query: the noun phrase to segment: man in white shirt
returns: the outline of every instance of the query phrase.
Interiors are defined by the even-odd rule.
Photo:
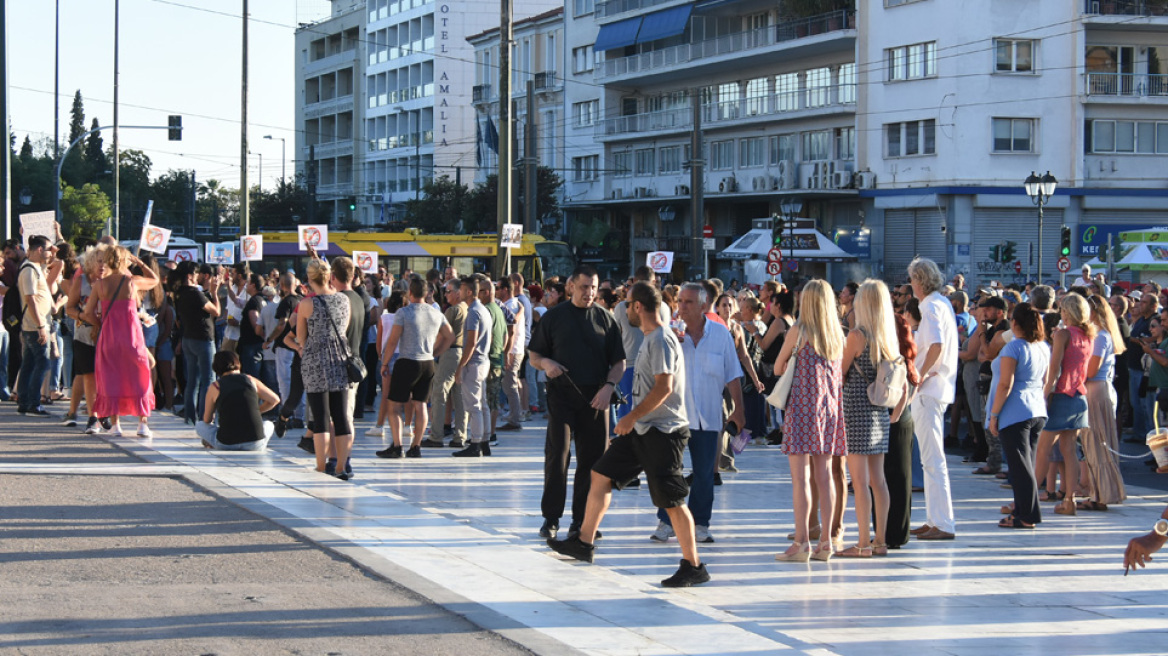
[[[944,411],[954,400],[958,357],[956,325],[952,307],[941,291],[945,283],[937,265],[929,259],[917,258],[910,263],[908,271],[914,296],[918,299],[921,320],[916,337],[918,349],[915,365],[921,376],[921,384],[911,406],[911,412],[919,445],[925,478],[927,523],[910,532],[922,540],[950,540],[955,538],[955,522],[943,442]]]
[[[243,314],[243,309],[250,297],[247,292],[247,281],[250,276],[250,268],[246,262],[241,262],[234,265],[232,275],[231,284],[225,286],[229,301],[226,305],[227,318],[221,350],[236,352],[240,334],[240,326]]]
[[[509,279],[505,279],[498,284],[496,294],[497,302],[515,317],[514,334],[510,342],[511,346],[508,352],[504,353],[503,370],[503,389],[509,405],[509,412],[506,423],[497,429],[501,431],[516,431],[521,429],[520,423],[523,419],[524,406],[521,399],[521,371],[527,345],[526,314],[527,310],[512,293],[512,284]]]

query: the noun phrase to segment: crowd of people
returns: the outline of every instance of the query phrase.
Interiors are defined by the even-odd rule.
[[[206,448],[259,451],[274,437],[303,428],[300,448],[315,454],[316,470],[346,481],[354,476],[352,452],[357,422],[372,414],[366,435],[380,442],[379,459],[421,458],[424,449],[451,448],[455,458],[489,458],[501,432],[517,431],[537,413],[547,416],[541,535],[556,552],[591,562],[613,491],[646,484],[658,514],[652,541],[677,540],[683,558],[666,587],[695,585],[710,580],[697,545],[713,542],[714,490],[746,443],[780,445],[790,464],[795,524],[780,562],[879,557],[917,540],[953,540],[957,532],[945,448],[966,448],[974,475],[996,476],[1013,492],[999,527],[1032,530],[1043,520],[1040,502],[1055,502],[1058,515],[1103,510],[1126,499],[1117,459],[1121,435],[1140,442],[1155,423],[1156,401],[1168,401],[1168,315],[1161,315],[1161,288],[1153,282],[1125,295],[1088,270],[1066,290],[1036,285],[966,289],[961,274],[947,282],[934,261],[918,258],[909,266],[903,286],[868,279],[835,289],[820,279],[789,288],[775,280],[750,290],[711,279],[670,286],[642,266],[627,281],[603,280],[586,265],[566,277],[528,283],[519,273],[495,281],[483,273],[359,271],[351,258],[310,256],[303,283],[294,271],[253,272],[247,263],[223,267],[134,255],[108,238],[75,253],[59,236],[6,244],[3,277],[5,331],[0,336],[0,393],[28,417],[50,417],[45,405],[68,402],[63,425],[79,426],[84,399],[84,432],[121,436],[121,417],[137,417],[137,436],[149,439],[151,412],[170,411],[193,425]],[[850,488],[854,494],[857,540],[847,546],[843,521]],[[924,491],[926,520],[913,529],[911,511],[913,490]],[[577,460],[568,501],[573,442]],[[558,536],[566,512],[570,519],[564,540]],[[692,474],[685,476],[684,452],[689,451]]]

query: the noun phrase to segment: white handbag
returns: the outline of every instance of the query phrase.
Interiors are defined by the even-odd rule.
[[[785,409],[791,389],[798,357],[798,351],[802,344],[802,335],[800,335],[800,342],[795,348],[789,358],[786,368],[771,392],[766,398],[767,402],[781,410]]]

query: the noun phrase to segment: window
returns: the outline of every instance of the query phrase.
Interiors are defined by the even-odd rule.
[[[763,166],[766,160],[766,145],[764,137],[752,137],[739,140],[739,167],[754,167]]]
[[[930,155],[935,154],[935,119],[887,124],[885,128],[886,148],[886,157],[897,157],[919,155]],[[854,147],[854,132],[851,138]]]
[[[577,74],[588,72],[594,70],[595,64],[595,57],[592,44],[591,45],[573,48],[572,52],[573,68],[573,72]]]
[[[682,146],[669,146],[658,149],[658,171],[661,173],[674,173],[682,171]]]
[[[894,81],[918,79],[936,76],[936,42],[929,42],[919,44],[898,47],[885,50],[885,58],[888,66],[887,81]]]
[[[827,67],[808,70],[806,74],[806,108],[827,106],[830,102],[831,69]]]
[[[775,76],[775,111],[780,112],[793,111],[798,109],[799,81],[799,77],[798,73],[788,73]]]
[[[992,122],[993,144],[992,152],[1007,153],[1029,153],[1034,152],[1034,119],[994,118]]]
[[[829,130],[815,131],[802,133],[802,160],[805,161],[831,159],[831,134]]]
[[[573,114],[575,122],[575,127],[586,127],[594,125],[599,117],[599,100],[591,100],[573,104]]]
[[[746,109],[747,115],[756,115],[766,113],[767,109],[767,92],[768,82],[767,78],[756,78],[748,81],[746,85]]]
[[[1138,154],[1168,154],[1168,122],[1138,121],[1095,120],[1089,122],[1087,135],[1088,151],[1093,153]]]
[[[995,39],[994,43],[995,57],[995,71],[1005,73],[1033,73],[1035,41],[1029,40]]]
[[[837,159],[855,159],[855,129],[852,127],[845,128],[836,128],[835,134],[836,155]]]
[[[769,137],[769,165],[777,165],[782,160],[795,161],[795,156],[796,140],[795,135],[779,135]]]
[[[710,145],[710,156],[711,168],[715,170],[728,170],[733,168],[734,163],[733,159],[734,143],[731,139],[724,141],[712,142]]]
[[[850,63],[841,65],[838,72],[838,99],[840,104],[853,104],[857,102],[856,71],[856,67],[854,63]]]
[[[577,157],[572,159],[573,177],[574,181],[589,181],[598,179],[599,163],[599,155],[589,155],[591,156]]]
[[[593,13],[594,9],[595,0],[574,0],[574,16],[579,16]]]
[[[645,149],[639,149],[635,151],[635,174],[640,176],[643,175],[653,175],[655,172],[655,151],[652,147]]]
[[[614,177],[627,177],[632,175],[632,151],[618,151],[613,153],[612,168]]]

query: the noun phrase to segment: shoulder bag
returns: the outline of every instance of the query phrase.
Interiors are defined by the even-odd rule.
[[[771,392],[767,397],[767,402],[781,410],[785,409],[791,389],[798,358],[798,352],[803,344],[802,328],[801,330],[799,340],[788,359],[786,368]]]
[[[349,381],[354,384],[359,384],[365,379],[367,372],[363,361],[352,353],[347,341],[340,332],[326,305],[324,310],[333,328],[334,332],[338,339],[344,347],[346,355],[345,362],[346,369]]]
[[[907,370],[903,356],[899,355],[893,360],[884,359],[877,365],[874,378],[868,379],[867,394],[870,403],[875,406],[889,408],[896,408],[901,402],[907,382]],[[861,333],[868,344],[867,348],[871,350],[871,341],[866,331],[860,327]]]

